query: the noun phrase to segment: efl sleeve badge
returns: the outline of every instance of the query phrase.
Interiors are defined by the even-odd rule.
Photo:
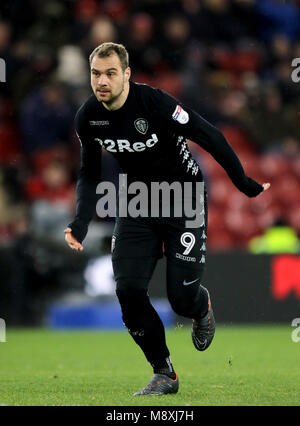
[[[183,109],[180,105],[177,105],[174,112],[173,111],[172,118],[176,121],[177,121],[181,124],[186,124],[189,120],[189,114],[184,110]]]

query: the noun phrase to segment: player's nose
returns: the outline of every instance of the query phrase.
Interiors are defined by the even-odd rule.
[[[101,77],[100,75],[97,81],[97,85],[99,89],[100,88],[104,86],[107,86],[108,81],[106,76],[105,75],[101,75]]]

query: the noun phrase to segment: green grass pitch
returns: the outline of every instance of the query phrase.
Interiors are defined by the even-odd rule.
[[[172,361],[180,379],[180,389],[177,395],[132,397],[133,393],[148,383],[153,371],[127,332],[83,331],[55,331],[44,329],[7,329],[6,343],[0,343],[0,405],[53,405],[151,406],[230,405],[300,405],[300,343],[293,342],[291,338],[292,326],[222,326],[218,325],[213,345],[205,352],[201,353],[195,350],[191,340],[189,327],[167,329],[166,333]]]

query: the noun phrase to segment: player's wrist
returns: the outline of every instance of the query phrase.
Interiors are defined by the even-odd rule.
[[[243,192],[249,197],[255,197],[260,194],[263,190],[264,189],[263,186],[251,178],[247,176],[245,176],[245,181],[244,188]]]
[[[80,218],[76,217],[74,221],[69,224],[68,227],[71,228],[73,236],[74,236],[79,243],[82,243],[86,236],[88,231],[88,222],[87,222]]]

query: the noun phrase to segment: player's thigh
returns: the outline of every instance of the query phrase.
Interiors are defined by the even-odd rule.
[[[170,264],[174,263],[186,269],[202,269],[206,262],[206,247],[207,231],[205,222],[202,226],[195,228],[186,228],[185,225],[184,220],[180,218],[174,218],[167,227],[164,241],[165,253],[167,260],[171,262]]]
[[[169,224],[166,230],[165,241],[165,255],[167,259],[167,268],[166,272],[167,284],[167,291],[170,302],[178,304],[181,298],[183,303],[193,299],[197,294],[199,287],[202,283],[206,262],[206,224],[204,220],[203,225],[197,228],[186,228],[183,219],[174,219]]]
[[[164,236],[164,240],[165,254],[167,259],[185,268],[191,269],[202,269],[206,261],[206,251],[207,229],[208,218],[207,215],[208,211],[207,206],[207,194],[205,190],[203,199],[200,204],[196,202],[196,205],[201,212],[200,217],[197,211],[197,217],[192,220],[184,214],[182,217],[177,217],[166,219],[166,226]],[[192,197],[196,199],[196,194]]]
[[[162,257],[162,241],[160,237],[146,220],[130,218],[118,218],[115,227],[112,238],[112,259],[114,276],[118,286],[125,282],[129,285],[129,283],[138,286],[147,287],[153,272],[158,258]]]

